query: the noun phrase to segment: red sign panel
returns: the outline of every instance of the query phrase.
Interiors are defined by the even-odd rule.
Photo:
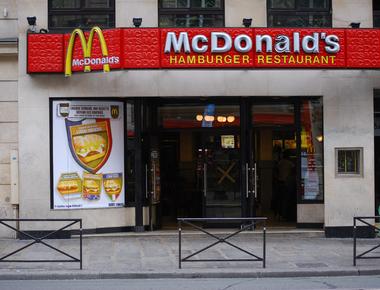
[[[334,29],[312,28],[308,29],[284,28],[194,28],[187,29],[136,28],[126,28],[102,30],[95,28],[90,31],[84,33],[77,28],[72,34],[41,34],[31,33],[27,34],[28,46],[27,50],[28,62],[27,67],[28,73],[64,73],[69,76],[72,72],[122,69],[218,68],[332,68],[350,68],[369,69],[380,68],[380,29]]]

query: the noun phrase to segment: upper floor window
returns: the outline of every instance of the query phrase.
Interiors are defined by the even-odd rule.
[[[162,27],[224,27],[224,0],[159,0],[159,26]]]
[[[380,1],[376,0],[373,0],[373,27],[380,27]]]
[[[90,28],[94,26],[99,26],[102,28],[109,28],[115,26],[115,0],[48,0],[49,20],[49,29],[54,30],[68,30],[79,27],[82,28]]]
[[[332,27],[331,4],[331,0],[268,0],[268,27]]]

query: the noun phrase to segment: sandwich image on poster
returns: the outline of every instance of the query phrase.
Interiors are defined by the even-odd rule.
[[[65,121],[70,150],[74,159],[82,168],[91,173],[96,173],[107,161],[110,155],[112,147],[112,137],[109,119],[85,119],[81,121],[71,121],[67,119]]]
[[[104,189],[109,198],[113,201],[116,201],[120,194],[122,189],[122,173],[113,173],[109,174],[103,174],[103,183]]]
[[[92,200],[99,200],[100,198],[101,191],[102,185],[102,174],[93,174],[84,172],[83,175],[83,196],[82,194],[83,199]]]
[[[57,186],[57,190],[63,198],[63,199],[67,200],[74,199],[78,199],[81,197],[82,191],[82,183],[81,179],[78,174],[79,173],[74,172],[72,173],[62,173],[60,177]]]

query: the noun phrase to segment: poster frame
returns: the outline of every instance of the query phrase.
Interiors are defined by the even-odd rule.
[[[127,143],[127,135],[125,131],[127,127],[127,117],[126,107],[127,99],[122,97],[53,97],[49,99],[49,146],[50,186],[50,210],[57,211],[70,211],[74,210],[69,208],[65,209],[55,209],[54,206],[54,152],[53,140],[54,138],[53,119],[53,101],[96,101],[94,102],[102,101],[106,101],[110,102],[114,101],[121,102],[123,107],[123,115],[124,121],[123,125],[124,129],[123,134],[124,146],[124,173],[126,172],[126,160],[127,156],[125,155]],[[78,210],[100,210],[119,209],[125,207],[135,207],[127,200],[128,194],[128,190],[129,189],[125,188],[124,193],[124,206],[120,207],[102,208],[82,208]],[[126,185],[126,175],[127,174],[123,174],[123,184]]]

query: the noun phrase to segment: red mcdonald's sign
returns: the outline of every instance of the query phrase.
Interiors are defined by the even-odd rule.
[[[337,69],[375,69],[380,68],[380,29],[336,29],[314,28],[307,29],[287,28],[125,28],[102,30],[96,26],[89,32],[84,32],[78,28],[70,34],[46,34],[28,33],[27,38],[27,73],[64,73],[70,77],[71,72],[106,71],[117,69],[160,69],[183,68],[241,68],[248,69],[271,68],[314,68]]]

